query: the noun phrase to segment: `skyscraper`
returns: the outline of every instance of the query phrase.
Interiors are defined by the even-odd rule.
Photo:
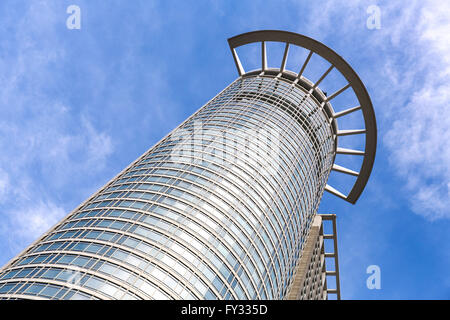
[[[279,31],[256,31],[230,38],[229,43],[239,75],[231,84],[73,211],[59,223],[7,264],[0,272],[0,299],[30,298],[61,299],[244,299],[327,298],[323,291],[309,284],[300,270],[302,258],[313,266],[318,255],[306,250],[311,235],[316,234],[309,247],[322,251],[317,212],[324,190],[354,204],[366,185],[373,164],[376,145],[376,124],[372,106],[365,87],[350,66],[333,51],[315,40],[294,33]],[[245,73],[235,48],[255,42],[261,44],[261,68]],[[356,177],[350,192],[345,194],[326,184],[331,170]],[[331,65],[315,83],[302,76],[313,55],[323,58]],[[349,82],[334,93],[327,95],[318,86],[334,68]],[[360,105],[336,113],[329,102],[346,90],[353,90]],[[309,54],[297,73],[286,70],[288,53],[291,46],[306,48]],[[286,43],[280,68],[267,67],[266,42]],[[364,129],[338,130],[337,119],[355,112],[363,112]],[[365,135],[365,150],[354,150],[338,146],[338,138],[345,135]],[[359,172],[334,164],[337,153],[363,158]]]

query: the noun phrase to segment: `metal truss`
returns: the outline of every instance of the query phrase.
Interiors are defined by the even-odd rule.
[[[346,61],[331,49],[319,42],[306,36],[290,32],[273,30],[261,30],[242,34],[228,39],[229,44],[240,77],[257,74],[266,75],[272,75],[293,80],[293,84],[299,85],[307,89],[309,94],[318,99],[323,109],[328,113],[330,122],[334,130],[335,146],[335,154],[344,154],[354,156],[364,156],[359,173],[334,163],[331,170],[358,177],[348,195],[327,184],[324,190],[353,204],[357,201],[368,181],[373,165],[376,151],[377,137],[376,119],[370,98],[364,85],[356,73]],[[261,43],[261,69],[246,72],[236,52],[237,47],[257,42]],[[314,53],[329,62],[330,66],[314,84],[304,77],[303,74]],[[320,90],[319,85],[332,69],[338,70],[348,83],[337,91],[327,96]],[[294,45],[307,49],[309,53],[298,73],[286,69],[289,48]],[[281,42],[286,44],[280,68],[269,68],[267,64],[267,53],[266,42]],[[348,89],[353,90],[359,102],[359,106],[353,106],[340,112],[334,112],[330,101]],[[359,110],[363,112],[365,128],[338,130],[337,119]],[[340,147],[338,143],[338,136],[365,134],[365,150],[355,150]]]

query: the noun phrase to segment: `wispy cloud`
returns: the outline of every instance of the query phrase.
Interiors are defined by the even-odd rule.
[[[81,1],[82,30],[67,30],[65,22],[67,2],[42,1],[21,1],[16,6],[0,4],[1,12],[0,75],[0,211],[0,232],[2,259],[10,257],[34,240],[58,219],[60,219],[131,160],[134,154],[145,151],[151,142],[162,136],[162,131],[174,126],[183,112],[178,106],[170,78],[173,73],[166,67],[173,62],[164,55],[155,53],[163,45],[176,52],[191,51],[190,41],[185,39],[186,45],[171,44],[163,29],[177,21],[178,14],[164,15],[166,3],[139,1],[130,6],[118,1],[112,9],[108,3]],[[126,148],[120,154],[116,152],[119,148]]]
[[[35,198],[33,202],[28,202],[23,206],[8,212],[7,227],[9,231],[9,235],[6,239],[11,251],[19,251],[36,239],[49,229],[55,224],[67,213],[63,207],[59,206],[52,202],[46,202],[42,200],[36,200]],[[15,230],[12,233],[11,230]]]
[[[365,50],[364,63],[356,68],[370,90],[377,117],[381,144],[378,151],[386,152],[393,168],[392,172],[402,179],[404,183],[400,188],[413,211],[432,220],[440,218],[450,218],[450,188],[450,117],[449,113],[450,91],[450,22],[450,4],[437,1],[411,1],[407,4],[398,2],[382,1],[374,2],[362,0],[346,2],[341,1],[314,6],[306,17],[308,23],[299,25],[297,31],[304,32],[327,42],[337,41],[334,49],[350,44]],[[375,3],[380,7],[381,17],[381,30],[369,30],[364,26],[368,15],[366,11],[367,7]],[[305,11],[304,6],[298,6],[300,13]]]
[[[0,202],[4,201],[4,199],[7,194],[10,187],[9,174],[0,168]]]
[[[405,187],[410,195],[410,203],[414,211],[432,220],[440,218],[450,218],[450,155],[450,115],[449,111],[450,93],[450,34],[450,4],[435,1],[425,2],[420,12],[419,20],[415,21],[419,36],[413,40],[412,46],[420,53],[413,65],[408,65],[411,69],[419,71],[414,75],[414,86],[410,87],[409,98],[405,106],[399,106],[399,110],[391,128],[384,137],[384,142],[391,151],[391,162],[397,169],[399,174],[406,180]],[[407,28],[402,36],[408,37]]]
[[[63,14],[57,15],[58,9],[64,14],[63,7],[54,6],[44,1],[30,3],[21,9],[21,17],[15,21],[6,21],[2,26],[10,24],[10,30],[4,34],[0,59],[0,66],[3,71],[0,80],[0,158],[0,217],[1,221],[0,236],[9,246],[8,251],[15,253],[43,233],[70,209],[70,204],[62,201],[61,186],[71,185],[76,190],[82,187],[79,176],[88,176],[103,169],[106,161],[113,151],[113,143],[109,134],[93,125],[89,116],[74,109],[64,94],[58,91],[58,70],[70,64],[63,46],[57,45],[62,39],[58,30],[64,28]]]

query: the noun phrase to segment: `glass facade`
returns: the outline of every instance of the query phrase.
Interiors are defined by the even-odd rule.
[[[329,118],[315,98],[299,85],[285,78],[266,75],[240,77],[163,139],[4,268],[0,274],[0,299],[29,298],[60,299],[281,299],[285,296],[311,224],[323,193],[333,161],[335,147]]]

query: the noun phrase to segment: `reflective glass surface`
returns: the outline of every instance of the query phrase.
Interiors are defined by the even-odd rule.
[[[334,143],[328,119],[318,103],[301,88],[285,79],[267,76],[252,76],[238,79],[138,159],[8,265],[0,274],[0,298],[91,299],[280,299],[284,297],[307,235],[309,226],[317,210],[333,161]]]

